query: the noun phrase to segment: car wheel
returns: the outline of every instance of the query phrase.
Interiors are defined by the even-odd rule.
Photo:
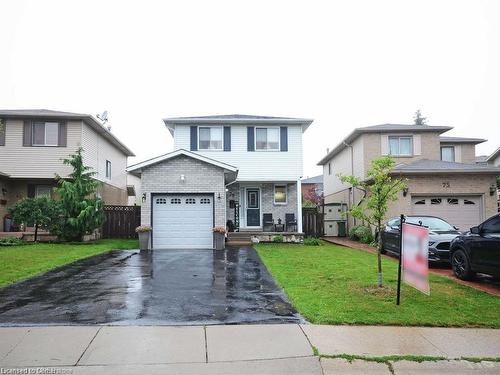
[[[451,262],[453,271],[456,277],[463,280],[468,280],[472,278],[474,274],[471,269],[469,260],[464,250],[460,249],[455,251],[452,255]]]

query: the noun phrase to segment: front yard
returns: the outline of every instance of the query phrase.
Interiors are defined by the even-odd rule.
[[[500,327],[500,298],[460,285],[449,279],[430,274],[431,295],[427,296],[406,285],[402,285],[402,301],[400,307],[395,304],[397,277],[397,263],[383,258],[384,282],[385,286],[380,289],[376,287],[376,255],[331,244],[320,246],[307,246],[280,244],[260,244],[255,247],[268,269],[283,288],[298,311],[311,323],[322,324],[372,324],[395,325],[445,326],[486,327]]]
[[[68,244],[64,243],[43,243],[29,244],[18,246],[0,246],[0,287],[25,279],[63,265],[98,254],[112,250],[119,249],[133,249],[138,248],[138,244],[137,240],[102,240],[89,243]]]

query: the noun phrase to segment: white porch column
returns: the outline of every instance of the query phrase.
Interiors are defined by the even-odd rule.
[[[299,178],[297,181],[297,231],[302,234],[302,196],[301,185],[301,181]]]

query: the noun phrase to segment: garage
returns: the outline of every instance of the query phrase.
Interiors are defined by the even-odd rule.
[[[152,236],[153,244],[153,248],[158,249],[166,249],[199,248],[212,249],[213,247],[214,207],[213,194],[154,194],[152,201],[153,205],[152,222],[153,231]]]
[[[481,196],[412,196],[412,215],[426,215],[439,217],[458,227],[462,231],[469,230],[470,227],[478,225],[482,221],[481,212]]]

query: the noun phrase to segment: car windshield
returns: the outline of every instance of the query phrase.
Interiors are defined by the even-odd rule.
[[[413,224],[420,225],[420,221],[422,226],[429,228],[429,230],[440,231],[449,231],[454,229],[450,224],[443,220],[439,218],[431,217],[407,217],[405,222]]]

